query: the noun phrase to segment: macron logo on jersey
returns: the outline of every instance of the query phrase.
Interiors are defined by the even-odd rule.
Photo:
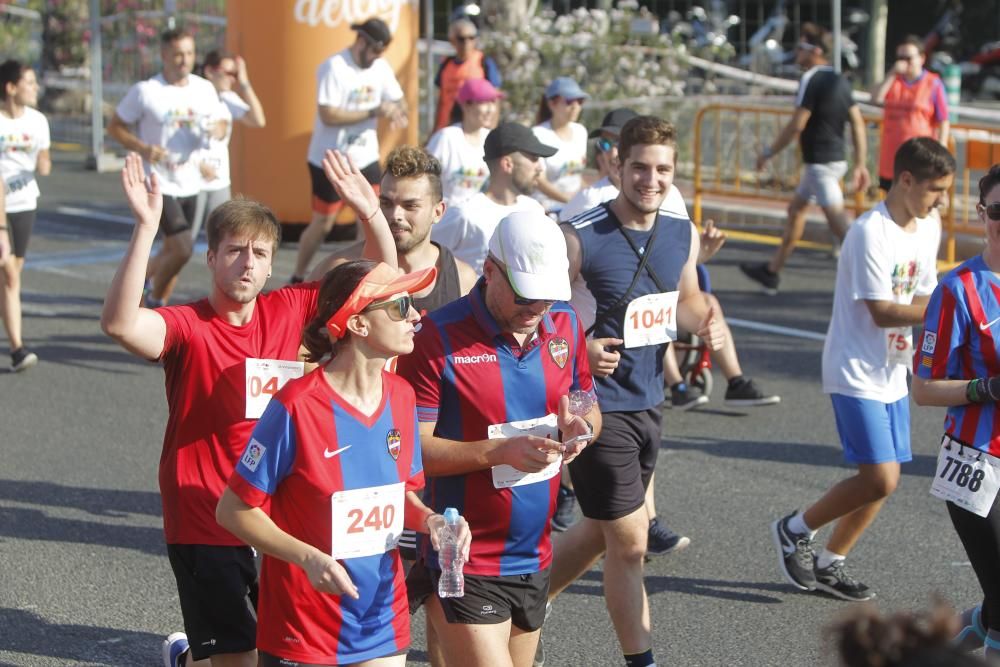
[[[495,363],[498,361],[496,354],[485,353],[478,355],[452,355],[452,362],[457,365],[462,364]]]
[[[264,446],[255,439],[252,438],[248,446],[241,459],[241,463],[252,472],[255,472],[266,450]]]

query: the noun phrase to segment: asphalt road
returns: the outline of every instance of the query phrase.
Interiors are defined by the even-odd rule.
[[[0,664],[158,666],[161,638],[181,625],[174,585],[163,547],[156,469],[166,415],[162,370],[129,356],[101,334],[98,321],[104,294],[130,232],[114,175],[97,176],[59,159],[55,176],[42,182],[43,201],[24,278],[25,336],[42,362],[25,374],[0,374]],[[783,399],[779,406],[744,410],[723,408],[721,376],[707,409],[683,414],[667,412],[658,468],[657,500],[662,516],[693,541],[687,551],[653,560],[645,571],[654,625],[656,655],[661,665],[834,665],[822,631],[849,604],[816,594],[798,593],[780,579],[768,531],[768,522],[811,501],[845,474],[831,409],[819,385],[821,342],[830,310],[835,263],[821,252],[801,252],[793,258],[779,296],[766,298],[741,278],[735,264],[744,259],[764,259],[769,248],[730,242],[710,266],[716,291],[730,317],[805,331],[806,337],[773,334],[741,327],[734,329],[745,371]],[[891,610],[923,607],[938,593],[961,608],[978,600],[978,587],[941,502],[927,495],[943,412],[913,406],[913,462],[904,466],[901,487],[852,555],[853,572],[877,590],[880,608]],[[618,665],[622,659],[604,606],[601,573],[595,568],[559,598],[545,631],[548,665]],[[177,299],[203,296],[209,277],[200,257],[183,271]],[[277,256],[274,286],[290,274],[296,248],[286,245]],[[415,619],[411,664],[424,664],[422,618]]]

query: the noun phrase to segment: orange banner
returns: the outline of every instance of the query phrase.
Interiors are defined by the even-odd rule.
[[[307,166],[307,150],[316,113],[316,70],[323,61],[354,42],[356,33],[349,27],[376,15],[387,23],[394,36],[384,56],[393,68],[405,94],[411,117],[407,130],[393,130],[379,125],[380,150],[383,157],[399,143],[417,143],[419,82],[416,43],[419,36],[419,4],[417,0],[240,0],[227,3],[227,50],[246,59],[251,82],[265,110],[267,125],[262,129],[245,128],[237,124],[230,144],[232,192],[262,201],[274,210],[281,222],[305,224],[310,220],[310,181]]]

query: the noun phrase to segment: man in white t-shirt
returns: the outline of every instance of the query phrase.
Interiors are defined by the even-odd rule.
[[[193,247],[190,230],[194,218],[197,196],[204,185],[197,158],[210,139],[225,137],[229,123],[215,119],[219,99],[214,87],[209,81],[192,73],[195,62],[195,45],[192,36],[180,30],[169,30],[161,35],[162,72],[131,87],[119,104],[108,128],[108,133],[128,150],[141,154],[149,171],[157,175],[165,199],[159,227],[164,238],[160,253],[150,261],[147,273],[146,304],[150,307],[163,305],[172,291],[178,275],[191,256]]]
[[[316,251],[330,231],[342,206],[340,198],[323,173],[322,162],[325,151],[333,149],[347,155],[377,191],[380,176],[377,118],[386,118],[394,127],[405,128],[409,121],[403,92],[391,66],[382,56],[393,36],[385,22],[377,18],[370,18],[362,23],[351,25],[358,36],[351,46],[335,54],[321,64],[317,72],[317,112],[307,157],[312,187],[311,220],[300,236],[296,265],[290,283],[301,282]]]
[[[956,168],[954,158],[934,139],[924,137],[907,140],[895,154],[893,183],[885,200],[859,218],[848,230],[839,258],[832,315],[824,346],[822,365],[823,390],[831,396],[838,431],[846,461],[858,467],[858,473],[837,483],[804,512],[794,512],[772,523],[771,530],[784,578],[801,590],[820,590],[845,600],[866,600],[876,595],[871,588],[851,577],[843,566],[847,555],[898,484],[902,462],[911,461],[909,405],[907,373],[913,358],[911,326],[922,324],[925,307],[937,281],[936,262],[941,230],[937,208],[943,204]],[[833,521],[837,522],[825,549],[817,556],[813,550],[814,531]]]
[[[542,170],[541,158],[553,156],[556,149],[541,143],[527,126],[512,122],[504,122],[493,129],[485,139],[484,155],[490,174],[488,188],[461,204],[448,209],[439,223],[432,229],[431,236],[434,242],[449,248],[456,257],[472,266],[478,273],[482,273],[489,240],[500,221],[514,211],[544,211],[543,206],[530,196],[537,186]]]

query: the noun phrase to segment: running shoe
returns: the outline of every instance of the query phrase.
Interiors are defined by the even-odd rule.
[[[575,491],[560,484],[557,496],[557,503],[556,510],[552,518],[551,525],[552,530],[556,532],[562,532],[566,530],[574,523],[575,517]]]
[[[11,353],[11,367],[13,372],[20,372],[29,368],[37,364],[38,358],[36,354],[27,350],[24,345]]]
[[[709,398],[697,390],[692,388],[684,383],[679,383],[670,388],[670,394],[671,398],[670,407],[680,411],[686,411],[708,403]]]
[[[189,651],[189,644],[187,636],[184,632],[175,632],[168,636],[162,643],[162,659],[164,667],[179,667],[184,664],[184,655]]]
[[[725,395],[724,404],[728,406],[742,406],[747,407],[773,405],[780,402],[780,395],[767,395],[758,386],[752,378],[740,377],[730,381]]]
[[[779,565],[783,574],[787,581],[800,590],[814,590],[817,585],[814,569],[814,560],[813,541],[811,535],[794,533],[788,527],[789,520],[794,516],[794,512],[781,519],[771,523],[771,533],[778,553]]]
[[[769,295],[777,295],[780,278],[779,274],[770,271],[767,263],[740,263],[740,270],[750,279],[762,286],[764,292]]]
[[[682,550],[690,544],[690,538],[678,534],[671,529],[665,524],[660,524],[657,518],[652,518],[649,523],[646,555],[664,555]]]
[[[856,580],[845,569],[845,559],[839,559],[826,568],[814,568],[816,590],[822,591],[841,599],[849,601],[862,601],[871,599],[875,597],[875,592],[866,585]]]

